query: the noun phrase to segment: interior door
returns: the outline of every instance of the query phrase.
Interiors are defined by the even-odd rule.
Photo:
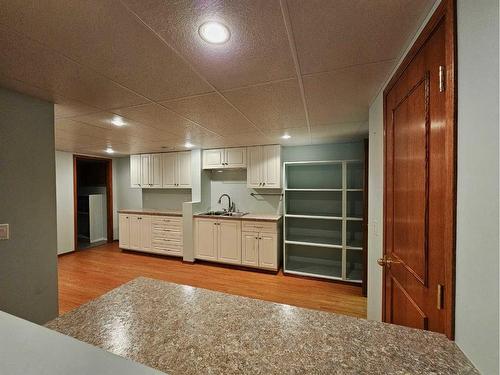
[[[449,277],[451,264],[445,256],[453,250],[454,206],[453,200],[454,178],[454,151],[449,136],[453,137],[454,121],[447,121],[446,90],[444,72],[446,68],[446,32],[445,23],[443,18],[433,28],[399,77],[385,92],[385,135],[384,258],[379,259],[379,264],[384,267],[384,296],[383,317],[385,322],[444,333],[450,335],[453,286]]]

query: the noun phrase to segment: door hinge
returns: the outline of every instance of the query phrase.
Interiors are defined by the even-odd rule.
[[[443,309],[444,305],[444,287],[442,284],[438,284],[437,287],[437,309],[439,310]]]
[[[439,68],[439,92],[444,92],[445,90],[445,67],[442,65],[440,65]]]

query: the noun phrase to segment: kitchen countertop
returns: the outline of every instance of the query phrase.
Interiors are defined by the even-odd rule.
[[[137,209],[124,209],[118,210],[118,213],[133,214],[155,215],[162,216],[182,216],[182,211],[170,210],[162,210],[150,209],[141,208]]]
[[[249,213],[242,216],[232,216],[210,215],[204,215],[200,213],[198,214],[194,214],[193,217],[209,218],[216,219],[238,220],[257,221],[263,221],[278,222],[283,216],[279,214],[255,214]]]
[[[47,327],[170,374],[275,374],[280,373],[347,374],[479,374],[456,345],[440,334],[339,315],[253,299],[145,278],[138,278],[48,323]]]
[[[42,374],[61,375],[85,375],[89,374],[110,375],[160,375],[160,372],[103,350],[96,347],[30,322],[0,311],[0,373],[11,375],[38,375]]]

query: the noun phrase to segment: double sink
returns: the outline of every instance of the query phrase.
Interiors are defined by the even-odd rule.
[[[226,217],[230,216],[231,217],[241,217],[249,213],[245,212],[238,212],[218,211],[209,211],[207,212],[201,213],[198,215],[215,216],[222,216]]]

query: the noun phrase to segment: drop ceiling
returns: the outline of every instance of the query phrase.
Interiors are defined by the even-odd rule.
[[[99,155],[110,145],[117,154],[125,154],[183,149],[187,140],[201,148],[273,143],[290,144],[311,144],[358,139],[367,135],[368,107],[394,66],[399,55],[435,0],[223,0],[187,1],[143,0],[68,0],[62,1],[0,0],[0,86],[54,102],[56,150]],[[230,29],[231,37],[226,44],[209,45],[198,36],[198,27],[206,21],[220,21]],[[126,125],[117,128],[112,122],[121,119]],[[280,138],[285,133],[291,135],[289,139]]]

